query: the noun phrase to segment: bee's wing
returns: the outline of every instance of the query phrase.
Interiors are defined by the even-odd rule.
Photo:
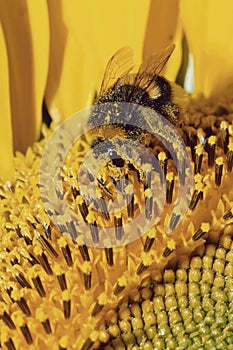
[[[140,66],[138,72],[135,77],[134,80],[134,84],[135,88],[137,86],[141,87],[144,91],[148,90],[151,84],[155,81],[156,77],[160,74],[170,57],[175,47],[174,43],[165,49],[161,52],[157,54],[151,56],[146,59]],[[133,96],[133,90],[131,95]]]
[[[129,47],[124,47],[120,49],[110,58],[110,59],[107,64],[104,75],[99,94],[100,95],[112,86],[121,78],[128,74],[132,69],[134,64],[133,61],[133,52],[131,48]]]

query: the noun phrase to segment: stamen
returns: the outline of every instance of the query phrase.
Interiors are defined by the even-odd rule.
[[[201,168],[203,159],[203,149],[201,145],[199,145],[195,147],[195,154],[194,165],[195,165],[194,169],[194,173],[196,174],[201,172]]]
[[[89,257],[88,247],[85,245],[80,245],[79,248],[79,250],[82,256],[83,260],[88,261],[90,261],[90,255]]]
[[[223,216],[224,221],[225,220],[232,219],[233,217],[233,208],[229,208],[231,209],[227,210]]]
[[[64,198],[64,193],[57,185],[55,189],[57,196],[57,198],[61,200]]]
[[[43,327],[45,331],[47,334],[51,334],[52,332],[51,325],[49,319],[47,318],[46,320],[42,322]]]
[[[139,275],[148,269],[148,268],[152,263],[153,261],[151,256],[149,255],[145,255],[138,267],[137,270],[137,275]]]
[[[32,278],[32,281],[37,291],[41,297],[45,297],[46,295],[46,293],[44,289],[43,285],[39,276],[35,276],[37,277]]]
[[[218,157],[215,162],[215,182],[216,186],[220,186],[221,184],[223,168],[223,159],[222,157]]]
[[[220,126],[220,128],[222,136],[222,140],[224,152],[227,153],[229,140],[229,134],[228,123],[225,121],[221,121]]]
[[[148,252],[151,248],[155,239],[156,232],[155,228],[152,228],[147,234],[146,240],[144,244],[144,252]]]
[[[27,288],[31,289],[31,285],[29,283],[21,273],[18,273],[15,277],[15,278],[18,282],[23,288]]]
[[[90,229],[92,237],[93,243],[97,243],[99,242],[99,238],[98,229],[96,221],[94,221],[94,223],[90,225]]]
[[[61,236],[58,240],[58,244],[61,249],[63,255],[68,266],[71,267],[73,264],[72,256],[71,253],[70,248],[67,242],[67,241],[64,236]]]
[[[27,325],[28,324],[25,324],[19,328],[21,329],[23,336],[24,334],[25,341],[26,339],[27,344],[29,344],[29,345],[33,343],[33,340],[31,334]]]
[[[174,230],[176,227],[180,219],[180,214],[172,213],[172,214],[169,225],[170,230]]]
[[[145,176],[144,187],[144,191],[149,188],[150,190],[151,188],[151,179],[152,181],[151,174],[151,164],[147,163],[149,164],[145,163],[147,164],[143,164],[142,168],[144,176]]]
[[[57,225],[61,233],[64,233],[68,231],[66,225],[65,224],[61,224],[60,222],[60,224],[58,223]]]
[[[125,197],[127,205],[127,213],[129,218],[133,218],[134,214],[134,193],[133,186],[134,185],[130,184],[126,187],[125,192]]]
[[[84,273],[84,286],[86,290],[90,290],[91,289],[91,285],[92,275],[91,273],[88,274]]]
[[[174,185],[174,176],[173,172],[169,172],[166,177],[166,202],[169,204],[173,203],[172,202],[173,193]]]
[[[227,171],[230,172],[232,171],[233,163],[233,142],[231,142],[228,146],[227,154],[226,157],[227,167]]]
[[[147,236],[146,239],[144,246],[144,252],[148,252],[151,248],[155,239],[154,237],[150,238],[151,237]]]
[[[72,240],[75,240],[76,239],[78,234],[77,233],[76,227],[75,226],[74,221],[67,221],[66,224],[67,228],[67,232],[69,233],[72,238]]]
[[[9,314],[5,311],[4,311],[2,315],[0,317],[4,322],[10,329],[14,329],[16,328],[14,323]]]
[[[66,290],[67,289],[66,278],[64,273],[60,275],[57,275],[57,280],[58,278],[59,285],[62,291]]]
[[[76,197],[80,195],[80,193],[78,189],[74,186],[71,186],[71,191],[74,198],[75,200],[76,198]]]
[[[31,314],[31,312],[27,304],[25,299],[22,296],[21,298],[17,300],[13,295],[14,290],[11,295],[13,300],[16,302],[25,315],[30,316]]]
[[[203,199],[203,191],[204,185],[202,183],[198,183],[195,185],[195,189],[192,196],[189,207],[190,210],[194,210],[198,202],[198,201]]]
[[[164,250],[162,256],[164,257],[168,257],[173,251],[173,249],[172,249],[167,246]]]
[[[121,293],[125,288],[127,284],[127,281],[125,276],[121,276],[118,280],[114,290],[114,295],[117,295]]]
[[[110,218],[106,204],[106,203],[103,197],[101,197],[97,199],[97,208],[98,206],[100,210],[101,212],[101,213],[106,220],[109,220]]]
[[[94,343],[98,340],[99,336],[99,332],[97,331],[92,331],[90,335],[85,342],[81,350],[90,350]]]
[[[9,337],[8,341],[5,342],[5,344],[8,350],[16,350],[15,346],[11,337],[10,339]]]
[[[100,313],[103,308],[107,303],[108,301],[108,297],[105,292],[104,292],[100,294],[94,307],[92,311],[91,316],[93,317]]]
[[[52,275],[53,273],[53,272],[46,256],[43,252],[39,255],[38,254],[38,259],[40,263],[44,269],[45,271],[48,275]]]
[[[152,190],[148,188],[147,190],[146,188],[145,195],[145,208],[146,218],[147,220],[151,220],[153,211],[153,197],[151,191]]]
[[[89,261],[86,261],[81,265],[81,269],[83,273],[84,277],[84,286],[86,290],[90,290],[91,286],[92,276],[92,267],[90,262]]]
[[[202,223],[200,228],[196,231],[192,237],[193,240],[195,241],[201,238],[202,236],[208,232],[210,228],[210,224],[208,223]]]
[[[78,206],[80,213],[82,216],[85,222],[89,211],[88,212],[88,208],[85,201],[83,199],[81,195],[80,195],[76,198],[76,202]]]
[[[64,317],[67,319],[70,317],[71,311],[71,302],[70,293],[66,290],[62,292],[63,306]]]
[[[81,350],[90,350],[94,343],[94,341],[93,341],[89,338],[88,337],[84,344]]]
[[[43,230],[45,233],[47,238],[50,239],[51,239],[51,229],[50,225],[43,224]]]
[[[113,248],[111,247],[107,248],[106,246],[105,250],[105,254],[107,262],[107,263],[109,266],[113,266]]]
[[[208,154],[208,166],[211,167],[213,166],[215,157],[216,143],[216,136],[213,136],[213,135],[209,137],[206,144],[206,150]]]
[[[121,217],[114,216],[115,231],[115,235],[116,239],[120,241],[122,239],[123,233],[122,221],[122,217],[120,216]]]
[[[38,234],[37,233],[37,238],[41,244],[42,246],[47,252],[50,256],[52,258],[57,258],[58,256],[58,254],[52,246],[47,239],[45,239],[42,235]]]
[[[160,166],[164,174],[164,178],[166,178],[167,172],[167,163],[168,159],[165,153],[166,152],[161,152],[158,154],[158,158]]]

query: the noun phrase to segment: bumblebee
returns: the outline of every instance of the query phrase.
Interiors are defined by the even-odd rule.
[[[170,82],[160,74],[170,57],[176,45],[171,45],[160,53],[156,55],[151,56],[142,63],[137,73],[133,75],[131,72],[133,68],[133,53],[131,49],[127,47],[122,48],[115,53],[109,61],[106,67],[99,94],[95,99],[94,104],[97,105],[109,102],[125,102],[137,104],[151,108],[167,119],[173,124],[178,127],[183,124],[187,102],[187,95],[182,88],[174,83]],[[101,125],[105,117],[104,109],[102,113],[92,114],[89,120],[90,125]],[[125,123],[130,125],[130,120],[126,120]],[[112,122],[109,119],[109,124]]]
[[[149,130],[151,124],[149,118],[154,114],[142,115],[132,113],[128,114],[124,111],[120,111],[118,102],[126,102],[132,105],[140,105],[152,109],[161,115],[169,121],[176,127],[180,127],[183,123],[185,118],[185,107],[187,104],[187,95],[182,88],[174,83],[169,82],[167,79],[160,75],[171,55],[176,45],[171,45],[160,53],[152,56],[145,60],[140,66],[136,74],[132,73],[134,65],[133,58],[133,53],[131,49],[127,47],[122,48],[113,55],[107,64],[100,90],[94,101],[94,108],[89,118],[88,124],[92,127],[92,142],[91,146],[94,150],[97,145],[96,156],[97,160],[101,154],[107,153],[111,156],[111,160],[107,166],[107,172],[112,179],[111,173],[112,165],[122,169],[125,165],[124,158],[133,158],[133,154],[120,154],[114,150],[114,146],[110,144],[115,137],[121,137],[138,141],[148,146],[148,134],[143,130]],[[128,160],[127,166],[134,166],[133,161]]]

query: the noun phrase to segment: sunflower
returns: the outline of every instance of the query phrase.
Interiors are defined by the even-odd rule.
[[[128,1],[119,0],[116,4],[105,1],[83,3],[75,1],[26,1],[0,1],[0,69],[1,123],[3,132],[1,140],[0,223],[1,240],[0,261],[0,348],[11,350],[26,349],[82,350],[101,349],[111,350],[196,349],[233,349],[233,343],[233,192],[231,188],[233,160],[233,130],[232,121],[233,109],[232,64],[233,46],[228,40],[233,28],[231,18],[232,2],[227,0],[221,2],[204,0]],[[117,240],[121,242],[123,221],[134,216],[145,203],[147,214],[151,218],[153,198],[148,163],[145,167],[147,176],[142,182],[140,170],[135,166],[128,167],[127,176],[137,188],[134,198],[127,207],[123,216],[109,214],[101,195],[97,203],[101,213],[97,219],[94,211],[87,206],[81,194],[76,174],[90,148],[91,135],[87,133],[74,143],[65,158],[61,168],[62,188],[56,188],[56,201],[61,207],[64,199],[73,210],[77,210],[83,221],[92,225],[91,238],[94,244],[88,245],[71,217],[63,217],[63,222],[55,224],[52,218],[54,207],[50,197],[50,189],[44,192],[45,184],[40,181],[40,167],[58,126],[76,112],[92,105],[100,86],[106,64],[113,53],[122,47],[131,46],[134,52],[135,65],[172,44],[177,45],[163,72],[167,78],[180,84],[192,95],[187,109],[185,124],[176,129],[190,159],[193,182],[187,209],[181,220],[172,214],[175,197],[179,194],[174,163],[161,145],[150,143],[155,148],[158,162],[163,171],[162,182],[166,183],[166,199],[161,218],[143,234],[137,231],[134,239],[116,247],[106,236],[101,249],[98,245],[97,222],[109,221],[113,223]],[[107,170],[101,168],[98,191],[108,197],[112,195],[112,184],[102,179],[115,171],[109,163]],[[71,136],[62,131],[57,146],[64,148]],[[172,223],[170,233],[165,232],[170,218]],[[126,197],[131,191],[130,185],[126,190]],[[181,100],[181,106],[187,103]]]

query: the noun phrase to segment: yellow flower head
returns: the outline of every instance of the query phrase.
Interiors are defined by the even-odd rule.
[[[131,1],[112,4],[104,1],[81,4],[75,1],[25,2],[0,1],[0,68],[2,83],[0,87],[2,137],[1,141],[0,220],[0,347],[7,350],[30,349],[79,350],[104,349],[108,350],[197,349],[230,349],[233,343],[232,325],[233,257],[232,253],[233,195],[231,189],[233,158],[233,88],[228,86],[232,72],[232,46],[228,39],[232,30],[230,17],[232,2],[227,0],[222,3],[203,1]],[[187,85],[193,62],[195,97],[190,98],[181,87],[167,79]],[[145,212],[144,222],[139,220],[141,212]],[[94,104],[88,111],[79,110]],[[78,130],[84,130],[76,140]],[[177,47],[172,55],[173,42]],[[124,102],[133,104],[133,110]]]

